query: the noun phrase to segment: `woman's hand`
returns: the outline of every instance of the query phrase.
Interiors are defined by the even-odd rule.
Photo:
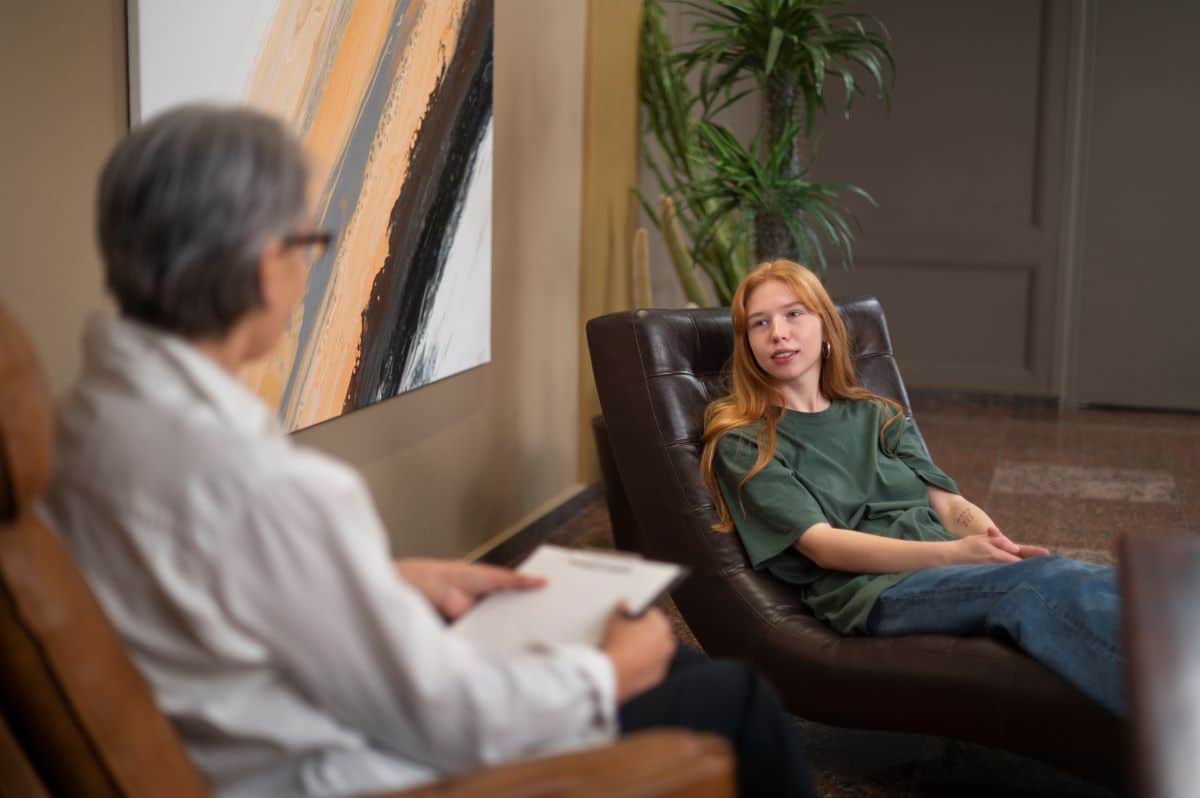
[[[992,526],[985,535],[970,535],[948,543],[953,549],[953,559],[956,564],[1005,564],[1020,561],[1019,551],[1020,547],[1010,541]]]
[[[1021,559],[1026,559],[1039,556],[1048,556],[1051,552],[1046,548],[1041,546],[1018,544],[1013,542],[996,527],[993,524],[987,531],[988,535],[996,538],[1005,550],[1014,554]]]
[[[395,562],[395,568],[400,577],[425,597],[445,619],[454,620],[464,614],[481,598],[492,593],[510,590],[528,590],[543,587],[546,579],[523,574],[506,568],[462,562],[420,558],[408,558]]]
[[[615,609],[608,620],[600,648],[609,658],[613,665],[616,683],[616,698],[618,705],[655,686],[664,678],[677,645],[668,620],[660,609],[652,608],[638,618],[630,618],[623,603]]]

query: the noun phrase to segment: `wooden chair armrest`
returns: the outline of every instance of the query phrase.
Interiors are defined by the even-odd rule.
[[[377,795],[370,798],[559,798],[566,795],[575,798],[731,798],[736,795],[733,754],[725,741],[714,735],[675,730],[639,732],[608,746],[507,764],[452,778],[407,791]]]
[[[1200,605],[1200,534],[1183,529],[1167,533],[1122,535],[1119,545],[1123,622],[1129,692],[1136,794],[1148,798],[1172,798],[1196,795],[1196,756],[1200,746],[1200,703],[1194,689],[1189,689],[1200,669],[1200,646],[1197,642],[1196,615]]]
[[[0,715],[0,786],[0,798],[7,798],[11,796],[20,796],[24,798],[49,798],[49,794],[25,754],[24,750],[13,735],[6,720]]]

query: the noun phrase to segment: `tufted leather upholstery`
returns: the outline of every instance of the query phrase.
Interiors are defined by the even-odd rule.
[[[50,401],[46,384],[27,339],[0,305],[0,711],[0,798],[101,797],[137,798],[206,796],[210,794],[102,611],[59,540],[31,511],[46,489],[50,474]],[[724,741],[710,735],[664,730],[635,735],[603,748],[506,765],[381,798],[553,798],[557,796],[609,796],[727,798],[734,793],[733,757]]]
[[[612,456],[624,492],[610,491],[609,505],[628,505],[613,513],[615,523],[624,515],[635,519],[636,529],[619,531],[618,538],[643,541],[647,555],[688,565],[693,574],[674,594],[675,603],[709,655],[742,657],[755,663],[779,689],[793,713],[825,724],[937,734],[1025,753],[1114,783],[1121,778],[1123,725],[1035,661],[989,639],[925,636],[885,639],[840,636],[810,614],[795,589],[751,568],[737,536],[710,530],[718,517],[698,471],[705,405],[724,392],[723,373],[732,352],[732,326],[726,309],[625,311],[593,319],[587,325],[590,352]],[[863,386],[911,407],[895,360],[881,306],[870,296],[838,303],[853,344],[853,358]]]

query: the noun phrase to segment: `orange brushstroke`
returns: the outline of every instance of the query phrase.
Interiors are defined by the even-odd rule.
[[[320,215],[328,198],[327,188],[333,163],[344,150],[383,49],[397,0],[315,2],[311,0],[282,0],[274,18],[248,90],[247,102],[293,121],[310,156]],[[295,309],[284,337],[272,355],[240,372],[244,382],[270,405],[278,407],[295,364],[304,308]],[[284,418],[289,429],[296,425]]]
[[[387,254],[387,238],[391,209],[407,177],[408,166],[428,101],[449,61],[453,58],[464,9],[461,3],[436,0],[410,6],[409,13],[417,12],[405,41],[404,55],[391,86],[368,158],[361,194],[343,232],[333,268],[333,276],[321,310],[320,320],[299,360],[299,381],[284,415],[288,427],[293,429],[314,424],[342,413],[344,400],[355,368],[361,333],[361,314],[369,300],[373,282]],[[336,94],[339,84],[331,75],[324,95]],[[349,28],[338,54],[346,50]]]

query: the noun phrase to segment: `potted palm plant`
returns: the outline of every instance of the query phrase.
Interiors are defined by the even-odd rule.
[[[847,183],[823,183],[808,179],[817,154],[816,122],[829,100],[828,85],[836,83],[842,89],[841,111],[848,119],[856,97],[869,91],[887,104],[895,71],[887,31],[874,16],[841,10],[842,0],[667,0],[682,7],[692,23],[692,40],[676,48],[668,36],[664,9],[658,0],[645,0],[638,79],[643,116],[645,160],[661,191],[657,204],[640,197],[649,216],[662,235],[686,298],[697,305],[709,304],[699,276],[706,275],[719,304],[728,304],[737,284],[754,263],[778,256],[804,262],[823,278],[832,260],[848,265],[853,241],[853,217],[843,201],[851,193],[873,201],[864,189]],[[744,142],[718,119],[754,92],[759,96],[764,112],[754,134]]]

